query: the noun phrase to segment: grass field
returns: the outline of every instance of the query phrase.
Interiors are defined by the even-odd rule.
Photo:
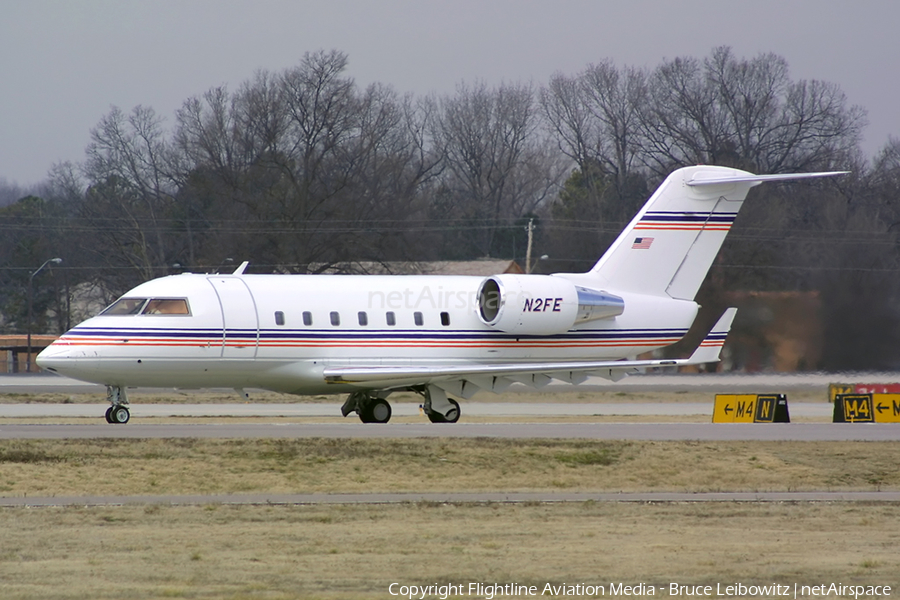
[[[390,598],[390,583],[425,585],[474,582],[544,586],[548,583],[597,584],[748,584],[816,585],[834,582],[897,586],[900,582],[900,533],[895,506],[854,504],[634,504],[588,503],[556,505],[465,505],[419,504],[376,506],[234,506],[11,509],[0,511],[0,529],[3,533],[0,555],[0,592],[5,599],[223,598],[232,600],[306,598]]]
[[[900,443],[830,442],[664,442],[627,441],[465,439],[432,438],[395,440],[366,439],[226,440],[174,439],[130,440],[0,440],[0,494],[7,496],[193,494],[249,493],[526,491],[545,490],[586,491],[665,491],[688,492],[727,491],[795,491],[900,489]]]

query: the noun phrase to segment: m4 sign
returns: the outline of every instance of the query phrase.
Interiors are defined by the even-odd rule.
[[[833,422],[868,423],[900,423],[900,393],[871,393],[869,394],[836,394],[834,402]]]

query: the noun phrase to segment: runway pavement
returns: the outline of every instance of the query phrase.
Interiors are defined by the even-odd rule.
[[[0,425],[0,439],[170,438],[199,437],[243,438],[376,437],[475,437],[673,440],[793,440],[826,441],[861,440],[880,441],[900,439],[900,427],[890,425],[813,423],[733,425],[702,423],[461,423],[446,425],[419,423],[362,424],[352,417],[341,423],[144,424],[110,425],[104,423],[71,425],[31,424],[23,423]],[[586,385],[606,390],[659,388],[668,392],[695,389],[728,392],[755,390],[768,392],[795,389],[823,389],[832,381],[890,382],[899,379],[896,374],[730,375],[678,375],[634,376],[616,384],[600,380]],[[634,403],[552,403],[464,401],[463,416],[539,416],[544,417],[599,416],[712,416],[712,403]],[[339,402],[304,402],[299,397],[296,403],[164,404],[140,404],[137,394],[131,408],[133,417],[236,417],[240,418],[337,417],[340,413]],[[30,404],[0,404],[0,417],[19,419],[53,417],[102,419],[106,404]],[[17,393],[57,390],[103,391],[102,387],[47,374],[0,377],[0,392]],[[827,403],[800,402],[789,405],[792,417],[828,418],[833,408]],[[396,417],[419,415],[418,403],[396,402],[391,404]],[[543,389],[585,389],[585,385],[574,388],[560,384]],[[531,392],[523,386],[523,397]]]
[[[514,403],[462,402],[462,412],[464,416],[495,417],[526,416],[712,416],[712,402],[700,403]],[[276,418],[293,417],[340,417],[340,403],[305,403],[298,399],[297,403],[283,404],[260,403],[206,404],[140,404],[139,399],[129,406],[133,418],[198,417]],[[28,404],[0,404],[0,418],[102,418],[108,404],[53,404],[32,403]],[[804,402],[790,405],[791,416],[829,418],[833,409],[827,402],[816,403]],[[419,403],[391,402],[393,417],[420,415]]]

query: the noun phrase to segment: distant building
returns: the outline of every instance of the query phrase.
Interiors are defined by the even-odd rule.
[[[724,295],[727,305],[738,307],[738,317],[726,344],[729,349],[730,370],[753,372],[763,371],[786,372],[817,370],[821,362],[824,342],[824,326],[821,313],[822,306],[819,291],[802,292],[729,292]]]
[[[28,364],[28,351],[27,336],[23,333],[13,335],[0,335],[0,373],[26,373]],[[31,341],[32,355],[30,363],[32,373],[40,370],[35,363],[34,359],[38,353],[58,338],[53,335],[31,335]]]

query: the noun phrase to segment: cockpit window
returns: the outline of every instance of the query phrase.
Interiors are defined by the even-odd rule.
[[[151,315],[190,315],[189,307],[186,299],[180,298],[157,298],[153,299],[141,298],[121,298],[99,314],[106,316]]]
[[[139,314],[147,301],[147,298],[121,298],[99,314],[103,315],[135,315]]]
[[[186,299],[151,299],[140,314],[145,315],[189,315],[190,313]]]

